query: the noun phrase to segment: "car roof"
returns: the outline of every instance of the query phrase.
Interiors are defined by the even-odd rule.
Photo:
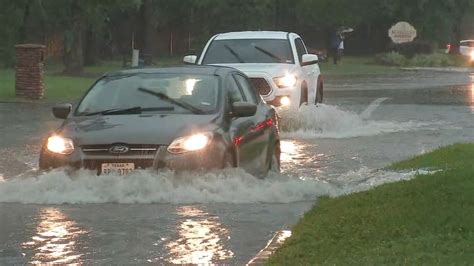
[[[136,68],[128,69],[107,73],[103,76],[114,76],[136,74],[163,74],[167,73],[182,74],[220,75],[224,75],[225,73],[239,71],[237,69],[225,66],[198,65],[190,65],[188,66],[165,67],[149,68]]]
[[[215,40],[240,39],[288,39],[288,37],[290,33],[289,32],[277,31],[241,31],[239,32],[233,32],[221,33],[216,35]]]

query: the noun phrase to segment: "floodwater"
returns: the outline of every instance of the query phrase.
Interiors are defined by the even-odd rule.
[[[464,73],[409,72],[394,76],[354,77],[353,82],[348,78],[331,77],[327,82],[324,105],[306,107],[297,112],[282,111],[282,173],[260,181],[239,168],[209,173],[137,172],[129,176],[97,176],[84,170],[70,177],[60,170],[42,174],[35,173],[40,142],[47,132],[59,124],[49,113],[50,106],[42,105],[0,103],[0,264],[49,263],[83,263],[87,264],[204,263],[245,264],[261,249],[277,230],[288,228],[322,196],[333,196],[365,190],[384,183],[413,178],[414,172],[400,173],[387,172],[379,169],[396,161],[427,152],[440,146],[458,142],[474,141],[474,86],[469,75]]]

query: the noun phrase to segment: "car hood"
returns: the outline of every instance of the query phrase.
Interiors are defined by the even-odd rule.
[[[57,133],[65,137],[73,139],[76,145],[84,145],[107,144],[119,143],[136,144],[149,144],[168,145],[175,139],[196,132],[211,131],[218,128],[217,122],[220,115],[174,115],[116,115],[85,117],[74,117],[67,120]]]
[[[237,69],[243,72],[247,75],[251,77],[259,74],[260,73],[265,73],[273,77],[282,76],[288,73],[292,73],[296,66],[292,64],[278,64],[250,63],[243,63],[241,64],[218,64],[222,66],[232,67]]]

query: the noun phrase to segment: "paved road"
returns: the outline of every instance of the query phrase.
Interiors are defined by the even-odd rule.
[[[210,263],[244,264],[265,245],[275,231],[293,224],[322,195],[335,195],[367,189],[375,185],[409,177],[410,173],[393,173],[377,170],[390,163],[429,151],[439,146],[457,142],[474,141],[474,89],[469,75],[459,73],[408,72],[401,75],[327,79],[326,105],[305,108],[298,113],[284,112],[283,174],[260,181],[238,169],[206,174],[184,174],[139,172],[129,177],[97,177],[84,171],[71,178],[61,171],[40,175],[27,173],[35,168],[40,139],[59,123],[48,114],[50,106],[21,104],[0,104],[0,179],[0,242],[0,264],[36,262],[129,263],[163,262],[172,263]]]

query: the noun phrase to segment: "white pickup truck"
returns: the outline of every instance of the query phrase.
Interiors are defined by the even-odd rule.
[[[287,106],[298,107],[304,104],[315,104],[323,102],[323,81],[318,63],[318,55],[308,54],[306,47],[301,37],[295,33],[274,31],[246,31],[244,32],[233,32],[218,34],[212,37],[207,43],[200,56],[190,55],[184,57],[184,62],[189,64],[208,65],[217,65],[233,67],[245,73],[250,79],[265,101],[275,106]]]

